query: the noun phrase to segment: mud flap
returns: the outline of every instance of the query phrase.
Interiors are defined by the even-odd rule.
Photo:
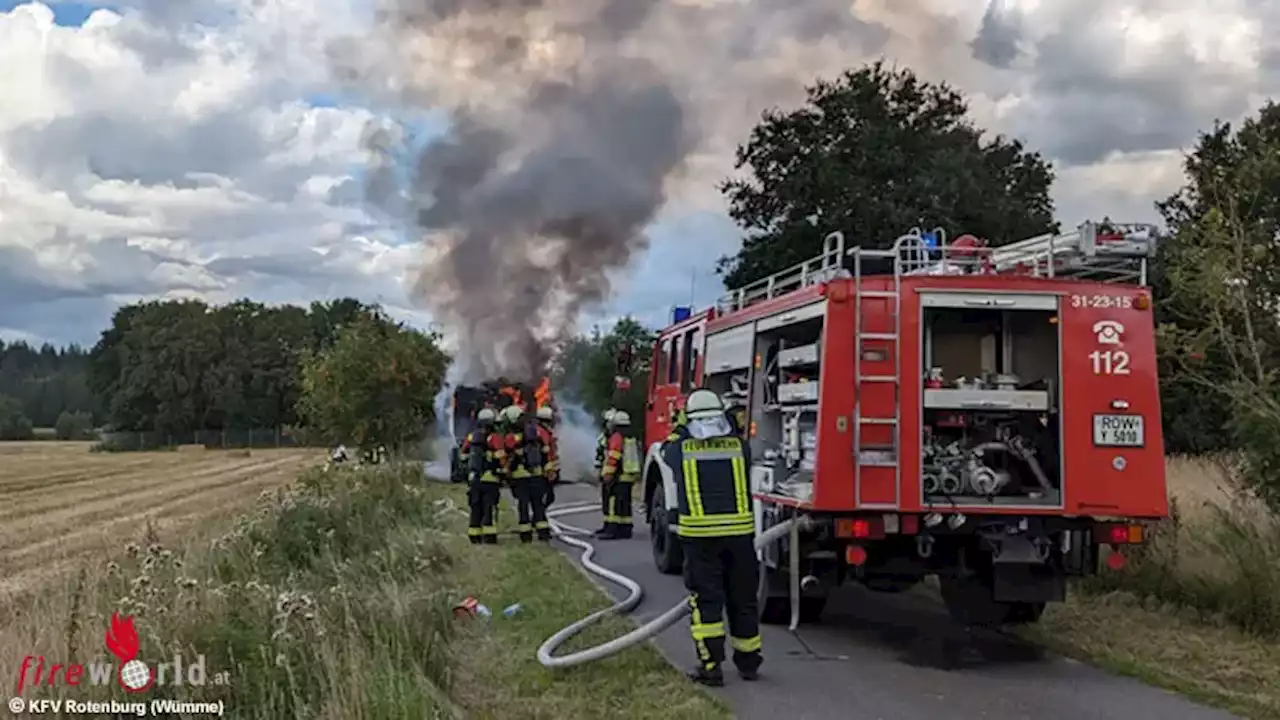
[[[999,552],[993,556],[992,573],[992,595],[995,602],[1011,603],[1015,602],[1030,603],[1063,602],[1066,596],[1065,572],[1044,558],[1030,540],[1020,535],[1001,539]]]

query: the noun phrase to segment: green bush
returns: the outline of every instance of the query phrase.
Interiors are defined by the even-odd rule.
[[[93,439],[93,421],[90,413],[82,411],[63,411],[58,417],[55,424],[55,437],[60,440],[86,440]]]
[[[8,396],[0,395],[0,440],[30,440],[34,438],[34,429],[32,423],[24,413],[20,402]]]
[[[1258,503],[1239,500],[1229,508],[1211,504],[1194,513],[1186,513],[1177,501],[1172,502],[1170,520],[1156,527],[1147,543],[1125,552],[1129,561],[1121,572],[1104,572],[1089,581],[1085,588],[1093,592],[1125,591],[1200,611],[1207,619],[1223,621],[1258,635],[1280,637],[1280,518],[1258,507]]]

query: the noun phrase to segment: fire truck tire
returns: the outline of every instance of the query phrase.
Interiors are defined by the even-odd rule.
[[[791,619],[791,603],[788,596],[775,594],[772,588],[778,586],[785,578],[780,577],[778,571],[761,562],[759,572],[758,602],[760,621],[765,624],[776,625],[788,625]],[[819,622],[825,608],[827,597],[809,597],[800,598],[800,622],[810,624]]]
[[[650,528],[650,541],[655,565],[661,573],[671,575],[681,574],[683,567],[683,553],[677,537],[670,527],[663,486],[659,483],[651,496],[647,514]]]

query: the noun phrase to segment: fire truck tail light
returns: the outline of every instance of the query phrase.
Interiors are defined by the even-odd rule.
[[[1143,294],[1137,296],[1134,301],[1134,308],[1141,310],[1145,310],[1149,309],[1151,305],[1151,301],[1148,295]]]
[[[1127,563],[1127,559],[1122,553],[1113,551],[1107,555],[1106,561],[1105,561],[1108,568],[1114,571],[1118,571],[1124,568]]]
[[[880,518],[844,518],[836,520],[836,537],[862,539],[882,539],[885,535],[885,530],[883,522]]]
[[[1110,524],[1097,527],[1095,535],[1098,542],[1109,543],[1115,545],[1140,544],[1144,541],[1145,537],[1144,527],[1139,524]]]
[[[867,551],[863,547],[856,545],[850,545],[846,547],[845,556],[846,564],[857,567],[864,565],[867,560]]]

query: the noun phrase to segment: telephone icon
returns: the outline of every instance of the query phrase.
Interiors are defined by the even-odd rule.
[[[1096,335],[1098,344],[1117,345],[1121,344],[1121,337],[1125,331],[1124,326],[1118,322],[1109,320],[1105,320],[1097,322],[1093,325],[1092,330]]]

